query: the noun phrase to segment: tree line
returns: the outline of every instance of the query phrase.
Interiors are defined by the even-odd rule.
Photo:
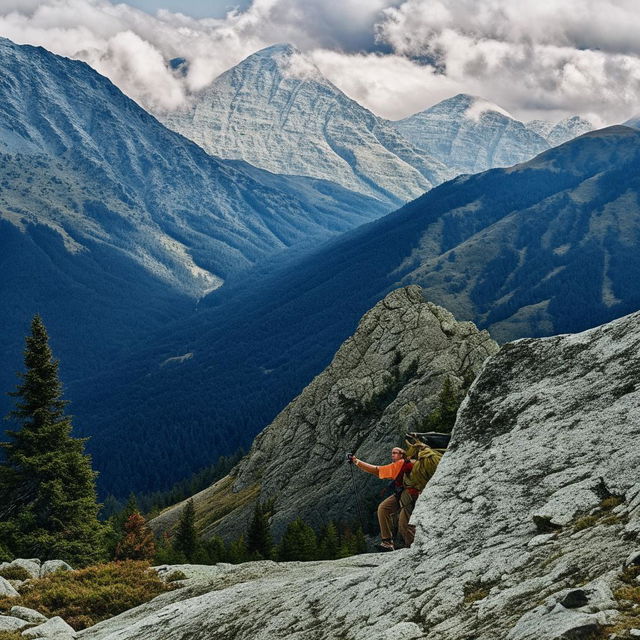
[[[273,511],[273,500],[257,504],[245,535],[226,544],[220,537],[201,540],[195,524],[195,508],[192,500],[186,501],[173,537],[166,535],[156,541],[135,497],[104,521],[100,521],[96,487],[97,474],[92,468],[91,458],[85,451],[86,438],[73,438],[71,418],[66,416],[58,370],[59,362],[53,358],[43,320],[37,314],[32,321],[24,352],[25,370],[15,391],[9,394],[16,399],[14,410],[8,416],[16,428],[6,430],[6,441],[0,443],[3,455],[0,461],[0,561],[20,557],[37,557],[43,560],[60,558],[77,567],[112,559],[148,560],[158,564],[241,562],[271,558],[280,561],[333,559],[367,551],[363,530],[330,521],[319,533],[300,519],[291,522],[278,543],[274,543],[269,524]],[[147,499],[157,508],[193,486],[187,482],[172,493],[158,494]],[[231,460],[225,458],[191,482],[201,483],[228,466]]]

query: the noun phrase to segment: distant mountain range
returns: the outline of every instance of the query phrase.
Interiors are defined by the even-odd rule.
[[[555,123],[538,120],[524,123],[517,120],[502,108],[481,98],[465,94],[459,94],[410,117],[392,123],[405,138],[418,150],[431,155],[456,173],[476,173],[497,167],[507,167],[523,162],[548,149],[593,129],[591,123],[577,116]]]
[[[541,152],[593,129],[593,124],[577,116],[555,123],[539,120],[522,123],[498,106],[478,97],[460,94],[397,122],[387,121],[378,117],[348,97],[325,77],[311,60],[291,45],[280,44],[258,51],[220,76],[195,96],[187,110],[156,114],[166,125],[196,142],[211,154],[225,158],[241,159],[275,173],[311,176],[334,181],[347,188],[398,206],[420,195],[434,186],[461,173],[475,173],[496,167],[504,167],[526,161]]]
[[[167,436],[155,438],[150,460],[159,475],[151,479],[169,481],[173,473],[184,475],[205,463],[207,454],[232,450],[239,444],[247,444],[310,379],[325,367],[338,345],[353,331],[358,318],[390,290],[402,284],[420,283],[427,299],[451,309],[458,318],[474,320],[497,340],[579,331],[640,308],[640,257],[636,250],[640,229],[640,132],[624,127],[614,127],[585,135],[546,152],[525,164],[455,179],[436,188],[392,214],[347,233],[293,266],[266,277],[250,277],[233,289],[215,291],[203,301],[197,314],[168,328],[144,350],[137,351],[107,375],[93,380],[75,410],[96,434],[92,442],[106,484],[121,494],[126,490],[120,478],[144,488],[154,471],[138,469],[136,460],[147,451],[150,433],[171,434],[171,444],[183,453],[161,472]],[[145,416],[144,424],[130,417],[133,406]],[[190,358],[163,365],[170,358],[190,353]]]
[[[210,156],[192,142],[167,129],[86,64],[54,55],[41,48],[19,46],[0,38],[0,242],[1,278],[0,389],[6,391],[15,386],[24,336],[32,314],[40,311],[51,333],[57,354],[64,360],[62,375],[68,381],[102,369],[106,358],[147,336],[150,330],[186,313],[197,299],[253,265],[282,253],[284,249],[306,247],[382,214],[389,209],[376,200],[322,180],[274,175],[238,161],[224,161]],[[0,409],[8,407],[3,394]]]

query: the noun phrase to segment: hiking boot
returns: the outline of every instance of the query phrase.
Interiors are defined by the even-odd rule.
[[[389,551],[394,551],[395,547],[393,541],[389,540],[383,540],[377,545],[376,545],[379,550],[384,552]]]

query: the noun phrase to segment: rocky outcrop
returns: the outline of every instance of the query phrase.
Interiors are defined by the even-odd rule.
[[[245,532],[255,500],[275,499],[275,513],[272,524],[276,536],[298,515],[317,527],[329,520],[357,519],[357,511],[350,470],[345,461],[345,451],[356,451],[361,459],[387,463],[391,447],[402,442],[404,432],[420,430],[426,416],[436,408],[440,392],[447,376],[458,390],[465,388],[478,372],[486,358],[499,349],[487,334],[468,322],[457,322],[449,312],[423,299],[420,287],[411,286],[393,291],[363,317],[354,335],[341,346],[330,365],[305,388],[256,439],[250,453],[228,476],[193,499],[206,534],[220,533],[230,538]],[[179,515],[182,505],[178,505],[151,522],[156,530],[170,528]],[[380,491],[380,481],[358,473],[357,483],[362,496]]]
[[[308,640],[389,638],[437,640],[518,640],[586,637],[589,633],[610,634],[614,623],[619,637],[628,637],[640,626],[638,613],[628,601],[637,592],[640,522],[640,390],[640,314],[635,314],[581,334],[522,340],[507,345],[488,361],[460,409],[452,443],[431,483],[418,501],[413,518],[418,530],[413,548],[389,554],[362,556],[341,561],[299,565],[262,563],[225,572],[225,578],[193,578],[190,587],[171,593],[172,602],[128,612],[126,627],[118,618],[83,632],[81,637],[130,639],[207,638],[215,627],[217,640],[297,638]],[[234,583],[234,570],[247,576]],[[620,589],[623,569],[628,585]]]

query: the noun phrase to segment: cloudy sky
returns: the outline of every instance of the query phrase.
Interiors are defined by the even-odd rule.
[[[323,73],[347,94],[381,116],[396,119],[421,110],[460,91],[478,95],[498,104],[522,120],[538,117],[552,120],[578,113],[601,125],[623,121],[640,111],[640,4],[635,0],[441,0],[182,0],[132,0],[120,3],[103,0],[0,0],[0,34],[17,42],[41,45],[57,53],[86,61],[141,104],[150,109],[177,109],[220,73],[260,48],[279,42],[291,42],[311,58]],[[174,74],[166,63],[174,58],[189,59],[188,75]]]

